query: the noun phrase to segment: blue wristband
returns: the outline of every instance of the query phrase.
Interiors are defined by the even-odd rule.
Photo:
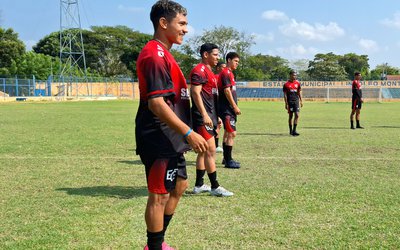
[[[187,138],[189,135],[193,130],[190,128],[187,133],[182,137]]]

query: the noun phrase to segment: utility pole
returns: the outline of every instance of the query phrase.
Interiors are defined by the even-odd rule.
[[[70,76],[76,75],[76,70],[80,71],[86,78],[86,63],[85,56],[82,33],[79,10],[78,0],[60,0],[60,77],[66,76]]]

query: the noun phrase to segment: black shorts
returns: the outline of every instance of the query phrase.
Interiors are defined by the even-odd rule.
[[[186,162],[183,154],[179,154],[179,155],[175,157],[165,158],[158,158],[153,156],[143,155],[139,155],[145,167],[148,191],[156,194],[165,194],[170,192],[175,189],[177,177],[187,179]]]
[[[202,125],[194,127],[194,131],[199,134],[207,141],[217,135],[216,131],[216,127],[209,127],[205,125]]]
[[[236,131],[236,116],[228,115],[226,115],[222,118],[221,118],[223,122],[224,128],[226,132],[232,133]]]
[[[352,101],[352,110],[361,109],[362,107],[362,102],[360,98],[354,98],[353,96]]]
[[[288,102],[288,106],[289,106],[288,112],[291,113],[296,112],[294,113],[299,112],[300,112],[300,107],[299,102]]]

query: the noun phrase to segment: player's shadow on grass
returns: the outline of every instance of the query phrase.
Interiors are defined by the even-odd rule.
[[[142,160],[120,160],[116,162],[121,163],[132,165],[138,165],[142,166],[144,164],[140,161]]]
[[[384,126],[371,126],[374,128],[383,128],[396,129],[400,128],[400,126],[386,126],[382,125]]]
[[[277,137],[286,136],[289,134],[285,133],[270,133],[254,132],[247,132],[243,133],[239,133],[240,136],[269,136]]]
[[[301,127],[304,129],[315,129],[330,130],[343,129],[347,129],[346,130],[350,128],[344,127],[334,127],[330,126],[332,127]]]
[[[60,188],[55,191],[63,191],[70,195],[92,196],[93,197],[107,197],[123,199],[128,199],[147,196],[148,194],[147,188],[143,186],[139,187],[114,186],[113,186],[96,186],[92,187],[68,188]]]

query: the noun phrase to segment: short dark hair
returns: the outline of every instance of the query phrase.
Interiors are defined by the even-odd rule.
[[[232,59],[231,60],[235,58],[240,58],[239,54],[235,52],[229,52],[226,56],[226,61],[228,61],[228,59]]]
[[[181,5],[180,4],[173,1],[167,0],[158,0],[152,7],[150,14],[150,18],[153,24],[154,30],[156,31],[158,27],[158,25],[160,18],[164,17],[169,22],[174,18],[176,17],[178,13],[179,13],[185,16],[187,15],[187,10]]]
[[[213,51],[211,50],[218,49],[218,46],[212,43],[206,43],[202,45],[201,44],[200,51],[200,56],[203,57],[203,53],[206,52],[210,53]]]
[[[226,64],[225,62],[221,61],[219,61],[216,66],[216,67],[220,67],[221,65]]]
[[[295,70],[291,70],[289,73],[290,75],[297,74],[297,73]]]
[[[361,73],[359,72],[355,72],[354,75],[357,76],[361,75]]]

